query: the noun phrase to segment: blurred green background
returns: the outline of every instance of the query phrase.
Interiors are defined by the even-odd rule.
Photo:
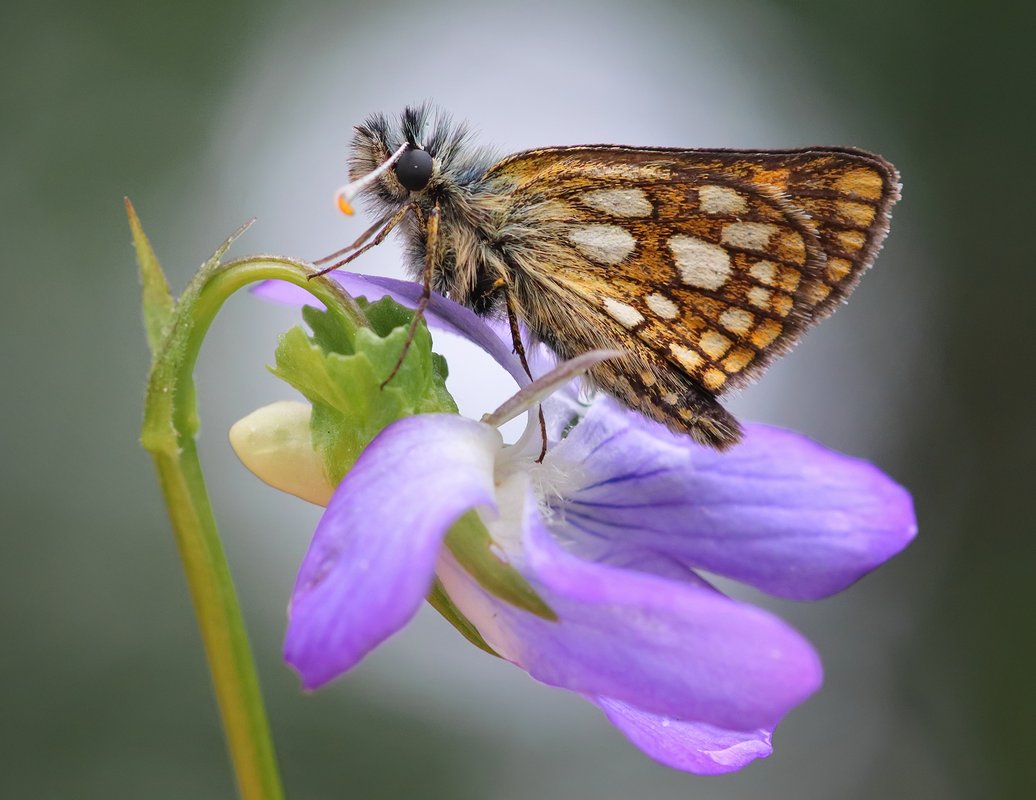
[[[253,213],[261,219],[235,252],[274,251],[312,259],[354,238],[362,223],[337,216],[329,195],[343,181],[349,128],[370,113],[431,97],[471,121],[502,150],[591,141],[652,145],[790,147],[819,143],[858,145],[881,152],[900,166],[906,186],[885,251],[848,306],[735,403],[741,414],[793,426],[835,447],[873,459],[914,492],[922,533],[907,553],[841,596],[817,605],[772,604],[813,640],[826,662],[826,686],[778,729],[775,756],[731,777],[705,780],[668,771],[635,752],[593,709],[475,651],[430,612],[331,688],[304,697],[279,656],[286,600],[317,511],[260,485],[237,464],[224,441],[227,426],[259,404],[290,394],[265,373],[276,338],[298,315],[245,297],[235,299],[217,323],[200,365],[203,458],[252,635],[290,797],[562,798],[1007,798],[1036,796],[1029,722],[1036,713],[1036,537],[1031,518],[1036,426],[1030,413],[1036,267],[1033,255],[1033,12],[1014,4],[761,0],[726,3],[479,3],[185,2],[170,4],[55,1],[1,7],[0,225],[4,268],[3,537],[0,795],[13,798],[225,798],[233,792],[198,636],[149,460],[136,443],[147,357],[139,315],[135,268],[120,198],[130,195],[176,288],[224,237]],[[453,358],[451,385],[471,414],[507,393],[507,383],[487,387],[486,366]],[[361,266],[397,274],[398,249],[385,245]]]

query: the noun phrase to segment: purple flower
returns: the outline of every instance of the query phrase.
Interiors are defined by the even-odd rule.
[[[917,530],[909,494],[870,464],[832,452],[798,434],[762,425],[748,425],[744,442],[724,454],[694,444],[601,395],[585,408],[561,391],[546,403],[551,443],[543,464],[535,464],[541,437],[535,421],[515,445],[505,445],[493,426],[450,414],[418,414],[389,425],[372,441],[331,496],[300,570],[291,603],[284,656],[311,689],[348,670],[412,618],[437,578],[451,601],[493,651],[544,683],[575,691],[594,703],[641,751],[671,767],[706,774],[729,772],[771,752],[770,733],[785,714],[820,687],[822,667],[808,641],[771,613],[725,596],[698,574],[698,569],[732,578],[779,597],[813,600],[840,591],[905,547]],[[557,618],[531,613],[492,594],[442,545],[447,532],[462,515],[474,508],[488,530],[500,558],[516,568]],[[508,346],[468,311],[437,297],[432,322],[463,332],[483,345],[519,380],[523,379]],[[408,283],[372,279],[404,300],[414,292]],[[348,290],[371,295],[373,285],[346,275]],[[271,284],[263,292],[283,299],[289,292]]]

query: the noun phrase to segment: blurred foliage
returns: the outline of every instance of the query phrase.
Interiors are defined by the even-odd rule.
[[[904,203],[924,207],[941,261],[930,294],[943,308],[932,359],[940,362],[943,381],[916,427],[903,480],[914,491],[926,547],[908,552],[905,560],[923,572],[922,559],[947,559],[940,586],[931,598],[928,623],[903,657],[902,703],[913,708],[927,736],[939,743],[943,763],[964,797],[1013,798],[1036,793],[1036,762],[1030,757],[1029,724],[1036,714],[1036,610],[1036,541],[1030,495],[1036,473],[1036,419],[1031,410],[1031,367],[1036,361],[1036,316],[1026,303],[1036,292],[1036,266],[1032,249],[1034,162],[1027,154],[1036,136],[1031,100],[1036,69],[1030,48],[1036,13],[1031,5],[878,1],[866,3],[781,0],[780,4],[794,12],[829,64],[828,80],[864,92],[911,151],[920,171],[905,177]],[[875,771],[875,786],[861,790],[860,797],[899,795],[887,782],[901,773]],[[898,751],[895,733],[890,731],[888,758],[906,770],[912,754]]]

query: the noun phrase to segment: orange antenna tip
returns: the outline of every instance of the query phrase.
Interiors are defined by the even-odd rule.
[[[344,214],[350,216],[354,214],[354,210],[352,206],[345,197],[343,192],[340,191],[335,194],[335,200],[337,208]]]
[[[387,160],[366,175],[343,186],[336,195],[336,205],[345,215],[353,215],[353,210],[350,201],[363,190],[372,184],[398,160],[409,147],[408,143],[404,142]]]

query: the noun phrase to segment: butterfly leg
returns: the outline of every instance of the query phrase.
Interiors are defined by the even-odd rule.
[[[347,264],[368,250],[382,243],[391,231],[403,220],[407,213],[416,209],[415,204],[406,204],[391,216],[378,233],[376,237],[347,256],[307,276],[310,279],[327,274]],[[356,246],[356,242],[339,252],[320,260],[323,262],[341,253],[349,250]],[[370,232],[378,226],[380,222],[364,233],[357,241],[361,241],[369,236]]]
[[[523,342],[521,338],[517,312],[515,306],[513,296],[509,290],[505,280],[501,278],[497,282],[504,293],[506,309],[515,353],[518,357],[523,368],[529,378],[533,378],[528,362]],[[542,442],[541,451],[535,463],[542,463],[547,451],[547,436],[544,412],[541,403],[538,407],[538,416]]]
[[[321,265],[338,258],[351,251],[361,246],[385,224],[386,224],[393,214],[389,213],[379,219],[359,236],[354,242],[330,254],[312,262],[315,265]]]
[[[393,379],[400,369],[429,303],[431,294],[431,283],[436,255],[440,214],[440,206],[436,205],[427,216],[425,223],[427,234],[425,252],[425,263],[422,276],[423,284],[422,292],[414,312],[404,345],[395,365],[389,375],[380,385],[382,389]]]

